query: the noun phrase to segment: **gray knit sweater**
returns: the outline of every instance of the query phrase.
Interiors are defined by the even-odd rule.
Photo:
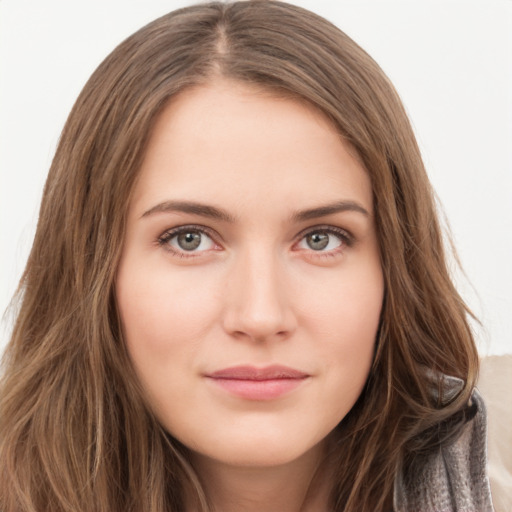
[[[441,447],[417,464],[408,470],[407,474],[400,474],[395,482],[394,499],[394,512],[493,512],[490,487],[486,471],[487,450],[486,439],[486,413],[483,401],[476,389],[471,399],[476,408],[476,414],[464,427],[463,434],[450,444]],[[455,392],[460,386],[461,380],[449,377],[445,379],[448,386]]]

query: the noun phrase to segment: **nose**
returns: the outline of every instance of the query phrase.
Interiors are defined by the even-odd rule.
[[[231,269],[226,291],[226,309],[224,315],[224,330],[236,338],[257,341],[267,341],[288,338],[296,328],[296,321],[291,302],[291,291],[286,284],[286,276],[278,257],[262,250],[249,250],[244,254],[239,256]]]

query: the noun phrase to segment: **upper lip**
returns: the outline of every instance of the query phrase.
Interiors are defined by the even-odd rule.
[[[246,380],[262,381],[267,380],[290,379],[302,379],[308,377],[309,374],[296,369],[281,365],[273,365],[261,368],[247,365],[245,366],[238,366],[226,368],[207,374],[207,377],[219,379]]]

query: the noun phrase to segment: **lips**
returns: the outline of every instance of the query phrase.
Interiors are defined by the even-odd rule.
[[[231,394],[244,399],[251,400],[273,400],[289,393],[297,388],[311,376],[302,371],[285,366],[278,365],[268,366],[269,367],[259,368],[248,366],[240,366],[222,369],[206,375],[206,378],[210,381],[217,387]]]

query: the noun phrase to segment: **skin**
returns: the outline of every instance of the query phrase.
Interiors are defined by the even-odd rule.
[[[116,292],[128,352],[153,410],[166,429],[192,451],[192,462],[218,511],[326,511],[329,488],[327,475],[321,475],[330,433],[354,405],[363,388],[371,365],[384,288],[373,214],[371,184],[365,168],[322,113],[296,100],[279,98],[249,85],[218,79],[209,84],[184,91],[167,105],[154,128],[129,209],[126,238],[117,278]],[[307,375],[294,389],[275,398],[263,400],[243,398],[225,390],[209,377],[215,371],[239,365],[261,368],[274,364],[286,365]],[[185,201],[222,209],[223,216],[212,217],[206,208],[182,208]],[[342,202],[346,208],[339,211],[311,211]],[[186,233],[201,244],[191,250]],[[171,230],[185,226],[180,237]]]

